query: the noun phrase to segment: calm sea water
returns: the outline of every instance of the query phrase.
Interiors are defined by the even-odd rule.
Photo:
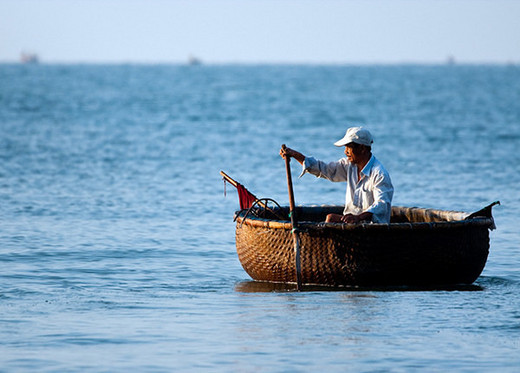
[[[206,66],[0,65],[0,371],[78,372],[155,371],[269,372],[276,371],[518,371],[520,367],[520,257],[518,220],[520,208],[520,66]],[[258,196],[273,198],[283,205],[288,205],[284,164],[277,151],[282,143],[324,160],[340,159],[343,150],[331,145],[351,124],[364,124],[375,134],[374,152],[391,174],[395,188],[394,205],[473,211],[499,199],[502,204],[494,208],[497,230],[491,232],[491,250],[486,268],[474,287],[430,290],[403,290],[293,291],[289,287],[253,283],[239,264],[235,251],[233,213],[239,207],[235,190],[228,185],[226,198],[219,171],[224,170]],[[343,204],[344,186],[306,176],[298,180],[296,163],[293,172],[296,204]]]

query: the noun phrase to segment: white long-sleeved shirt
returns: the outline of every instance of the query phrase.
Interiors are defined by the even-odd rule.
[[[306,157],[303,166],[303,170],[301,176],[307,172],[312,174],[320,178],[324,178],[334,182],[347,182],[345,206],[343,213],[345,214],[349,213],[357,215],[363,212],[369,212],[373,213],[372,222],[377,223],[390,223],[391,203],[394,190],[389,174],[382,164],[372,155],[369,161],[361,171],[359,181],[358,178],[357,166],[353,164],[346,158],[342,158],[335,162],[326,163],[311,157]]]

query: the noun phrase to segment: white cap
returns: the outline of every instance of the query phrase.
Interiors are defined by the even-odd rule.
[[[339,147],[344,146],[350,143],[355,143],[367,146],[371,146],[373,142],[373,138],[370,132],[366,129],[362,127],[350,127],[346,132],[345,136],[341,139],[334,143],[334,145]]]

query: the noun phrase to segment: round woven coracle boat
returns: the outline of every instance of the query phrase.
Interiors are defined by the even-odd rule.
[[[471,284],[479,277],[486,263],[489,250],[489,230],[495,228],[490,206],[472,214],[461,212],[408,207],[392,207],[391,224],[341,224],[323,222],[328,213],[341,213],[343,208],[339,206],[297,206],[294,212],[298,218],[297,234],[299,246],[302,283],[338,286],[377,286]],[[244,269],[254,280],[274,282],[297,283],[293,228],[288,217],[288,208],[281,207],[270,210],[254,207],[248,210],[243,210],[235,212],[236,226],[236,246],[239,259]]]

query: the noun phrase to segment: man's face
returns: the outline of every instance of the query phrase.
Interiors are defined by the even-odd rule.
[[[361,145],[354,143],[350,143],[345,146],[345,152],[344,152],[347,158],[350,162],[354,164],[358,164],[360,161],[360,157],[363,152],[363,148]]]

